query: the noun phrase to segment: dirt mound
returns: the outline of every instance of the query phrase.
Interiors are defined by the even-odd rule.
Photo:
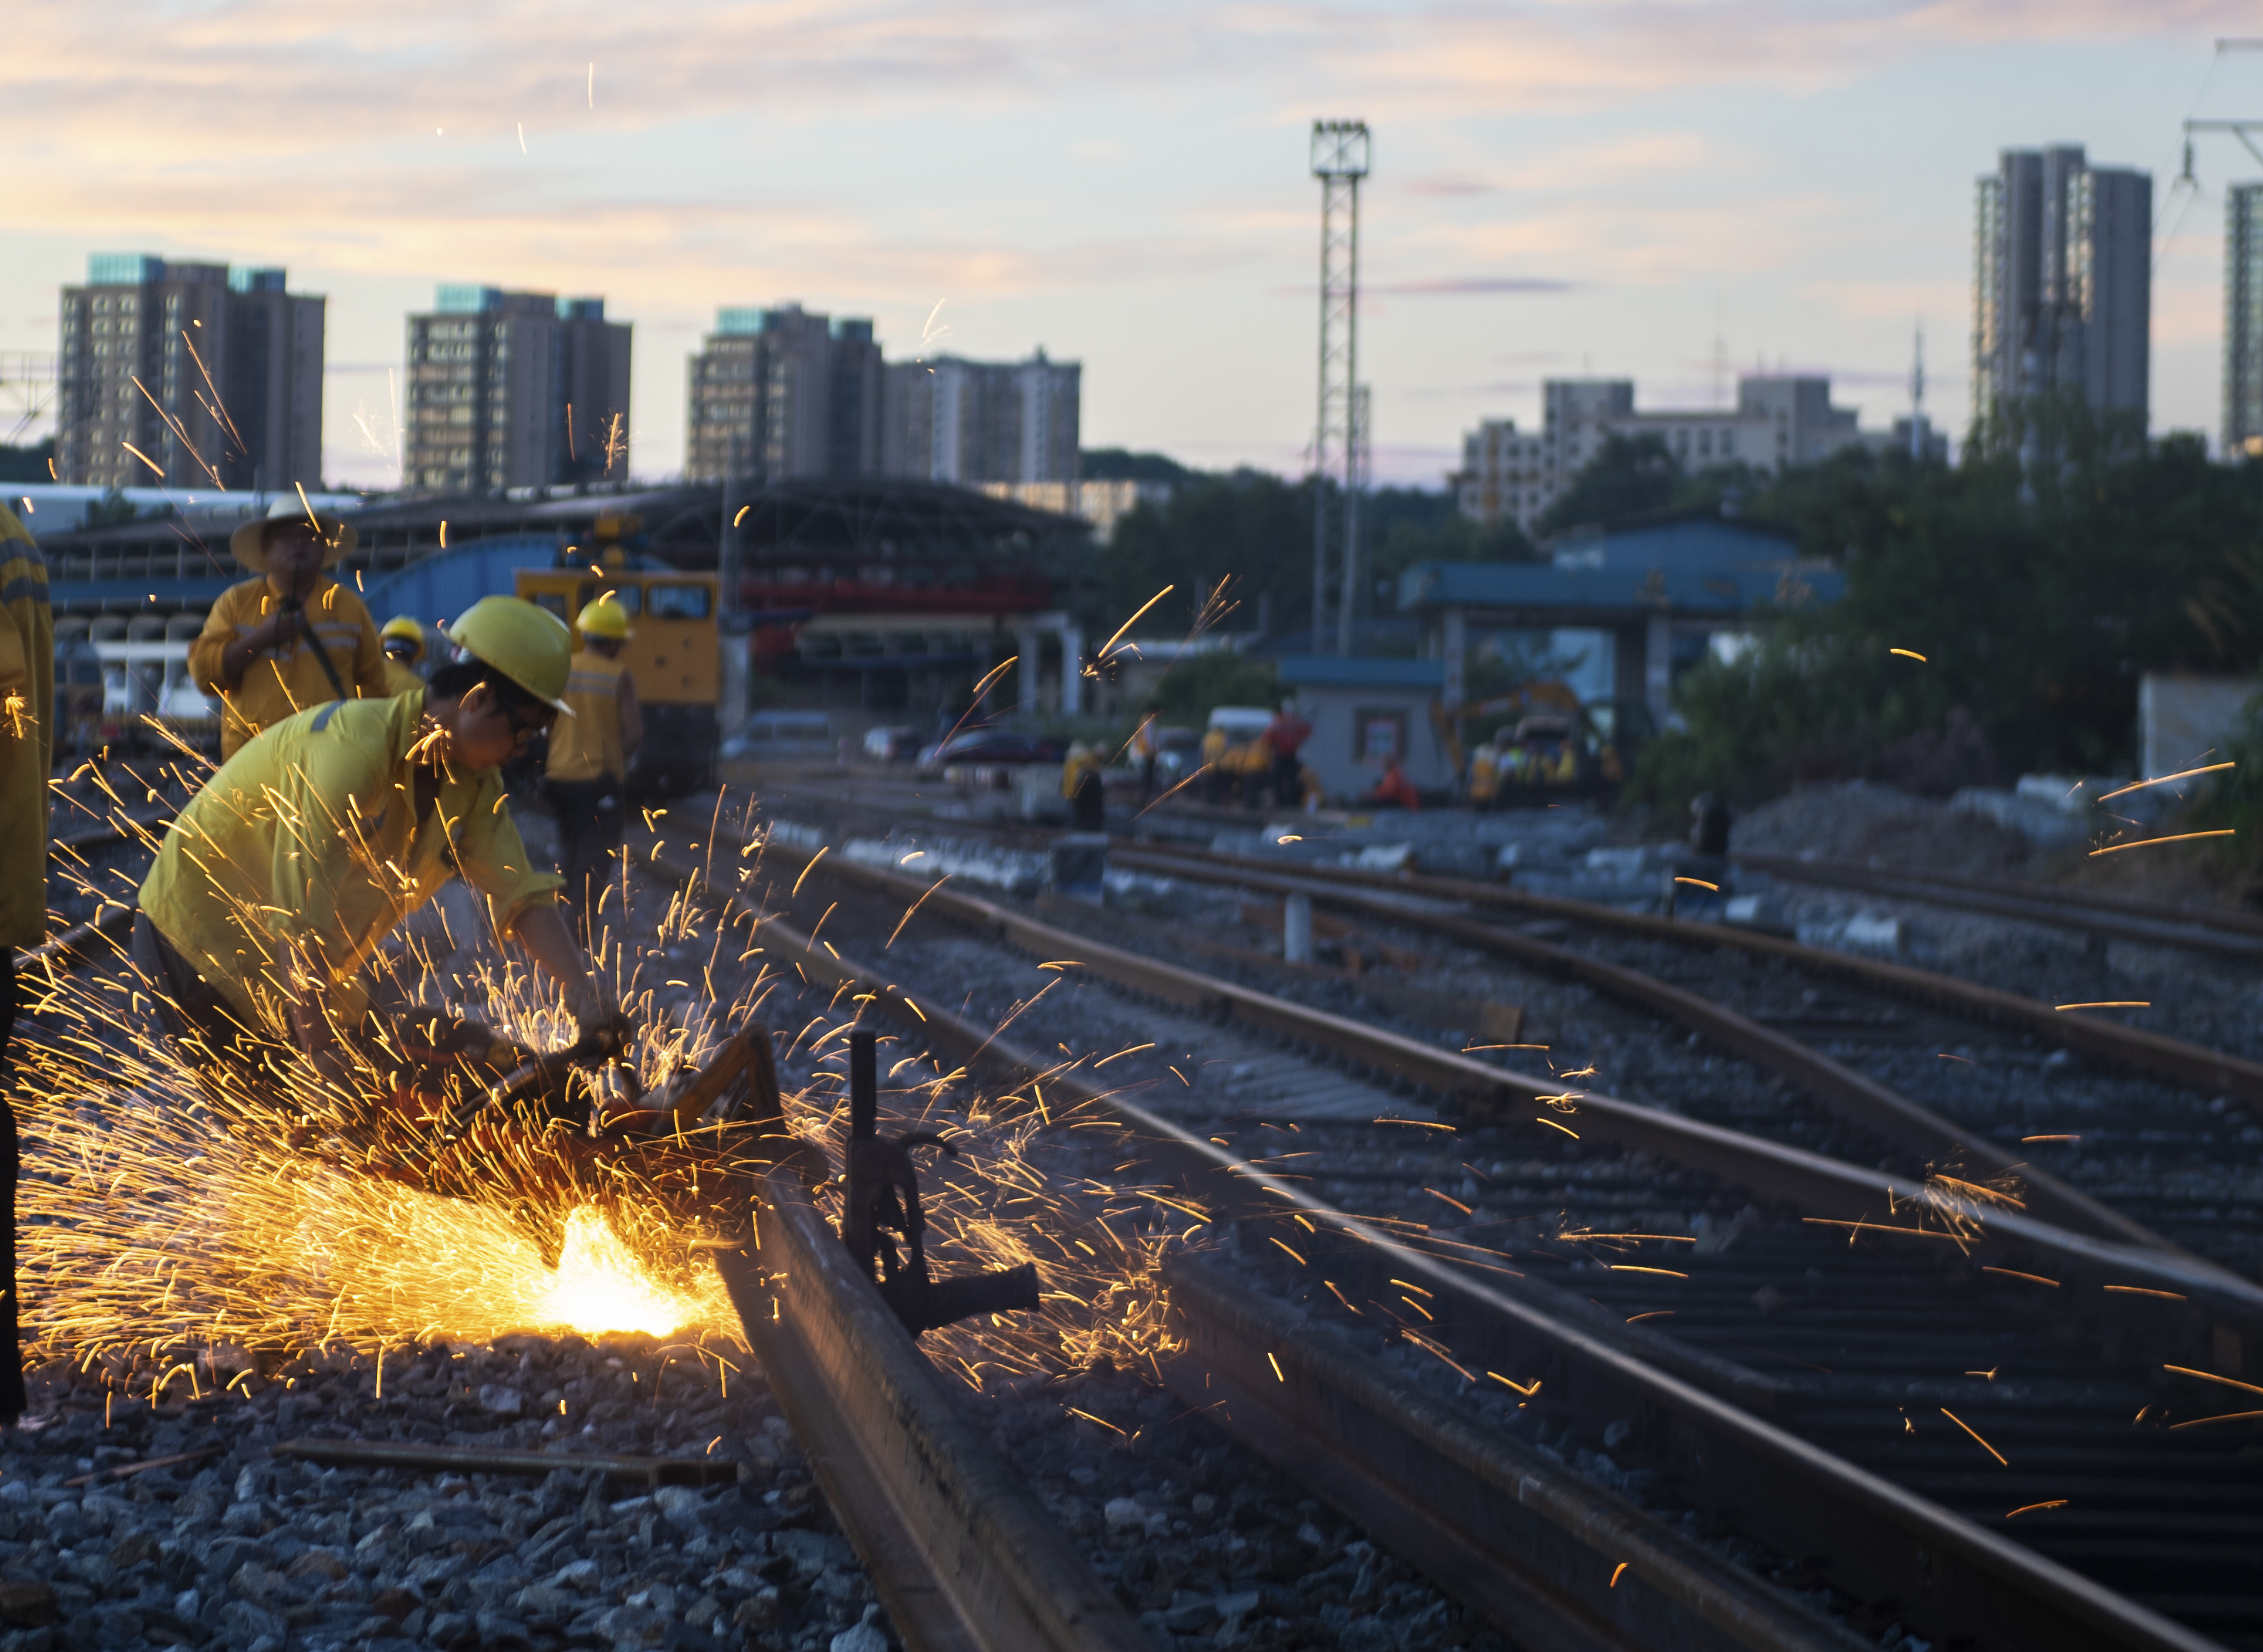
[[[2018,876],[2030,871],[2033,851],[2025,835],[1984,819],[1954,811],[1947,804],[1862,780],[1797,789],[1734,822],[1731,842],[1734,851],[1808,856],[1961,876]]]

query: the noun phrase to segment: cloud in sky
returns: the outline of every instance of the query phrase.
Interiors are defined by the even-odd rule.
[[[80,276],[88,250],[134,249],[292,266],[294,285],[328,292],[334,379],[325,422],[339,477],[382,481],[388,462],[355,425],[387,393],[379,364],[399,359],[402,315],[446,279],[598,294],[637,327],[637,466],[656,475],[681,462],[683,357],[719,306],[799,299],[817,310],[873,316],[892,354],[909,354],[938,295],[966,354],[1018,357],[1037,345],[1085,363],[1087,439],[1291,465],[1309,415],[1312,317],[1275,293],[1310,290],[1318,225],[1304,133],[1313,116],[1362,115],[1377,132],[1362,228],[1379,451],[1448,452],[1479,415],[1531,415],[1532,391],[1486,386],[1466,364],[1526,356],[1672,386],[1723,335],[1731,357],[1833,361],[1873,423],[1890,416],[1916,316],[1939,362],[1961,360],[1969,312],[1970,180],[2003,145],[2076,139],[2106,159],[2158,166],[2208,68],[2210,41],[2251,26],[2245,6],[2065,0],[1524,0],[1320,4],[1038,0],[659,0],[643,6],[406,0],[380,8],[296,0],[123,1],[106,6],[17,0],[0,81],[14,136],[0,349],[52,350],[54,287]],[[2212,422],[2216,296],[2208,234],[2194,227],[2165,256],[2158,301],[2156,424]],[[2263,64],[2224,63],[2215,83],[2227,112],[2263,95]]]

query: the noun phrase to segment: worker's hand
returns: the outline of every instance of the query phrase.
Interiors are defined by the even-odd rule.
[[[306,628],[303,610],[294,606],[281,608],[246,634],[242,640],[247,654],[285,646],[303,633]]]
[[[577,1045],[594,1054],[618,1057],[626,1053],[640,1030],[634,1020],[616,1006],[607,1004],[604,1009],[577,1016]]]

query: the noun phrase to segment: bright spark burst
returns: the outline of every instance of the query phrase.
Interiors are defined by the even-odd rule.
[[[554,1270],[505,1204],[442,1196],[286,1143],[283,1130],[223,1129],[209,1096],[156,1029],[147,985],[121,958],[92,968],[25,977],[35,1007],[18,1072],[26,1143],[18,1263],[26,1341],[43,1354],[170,1367],[225,1345],[286,1353],[331,1345],[371,1352],[437,1338],[484,1341],[517,1331],[629,1331],[741,1343],[728,1297],[683,1220],[631,1180],[601,1210],[569,1190],[523,1189],[563,1237]],[[950,1126],[961,1157],[922,1178],[931,1264],[937,1276],[1037,1263],[1042,1309],[929,1333],[923,1346],[969,1384],[1072,1374],[1103,1360],[1134,1369],[1172,1350],[1158,1271],[1175,1234],[1136,1228],[1143,1189],[1060,1170],[1047,1124],[1085,1122],[1027,1093],[978,1094],[956,1071],[928,1078],[905,1043],[885,1126]],[[644,1031],[634,1060],[648,1089],[705,1062],[795,973],[769,966],[743,915],[719,923],[694,890],[637,906],[633,948],[626,884],[617,882],[599,902],[599,963]],[[554,1049],[573,1026],[553,992],[490,948],[450,933],[438,903],[406,924],[379,961],[436,1012],[457,1000],[524,1048]],[[869,1000],[841,992],[792,1042],[815,1060],[811,1082],[783,1097],[790,1129],[839,1161],[848,1134],[846,1032]],[[304,1094],[271,1100],[268,1114],[304,1117]],[[735,868],[748,884],[762,876],[759,856]],[[717,977],[739,983],[727,1004]],[[697,977],[705,994],[676,990]]]

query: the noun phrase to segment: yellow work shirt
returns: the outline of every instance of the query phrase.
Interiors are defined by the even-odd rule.
[[[1470,796],[1476,799],[1490,799],[1498,793],[1500,773],[1499,761],[1492,747],[1480,747],[1471,760],[1469,786]]]
[[[433,811],[417,819],[411,752],[422,735],[423,695],[329,703],[291,717],[259,735],[219,770],[169,829],[140,898],[141,908],[164,939],[243,1014],[283,1034],[283,1011],[294,978],[322,981],[351,1015],[358,1014],[358,970],[401,920],[426,903],[457,869],[487,898],[492,920],[504,933],[530,905],[549,903],[562,880],[531,867],[495,770],[446,775]]]
[[[380,638],[368,610],[356,594],[323,575],[304,605],[307,629],[284,648],[264,650],[252,655],[236,688],[228,689],[221,681],[222,653],[227,645],[253,630],[275,613],[278,602],[263,576],[242,581],[226,591],[212,610],[188,656],[191,674],[199,687],[223,701],[221,756],[225,762],[257,732],[308,707],[343,697],[391,697]],[[336,670],[336,685],[316,652],[318,644]]]
[[[406,666],[387,654],[382,662],[387,698],[411,692],[423,692],[426,686],[425,680]]]
[[[46,935],[48,794],[54,725],[53,626],[46,564],[40,550],[16,516],[0,507],[0,948],[27,949],[39,945]]]
[[[563,698],[574,715],[557,718],[551,730],[546,774],[552,780],[572,783],[620,779],[625,771],[618,700],[624,661],[586,649],[574,654]]]

